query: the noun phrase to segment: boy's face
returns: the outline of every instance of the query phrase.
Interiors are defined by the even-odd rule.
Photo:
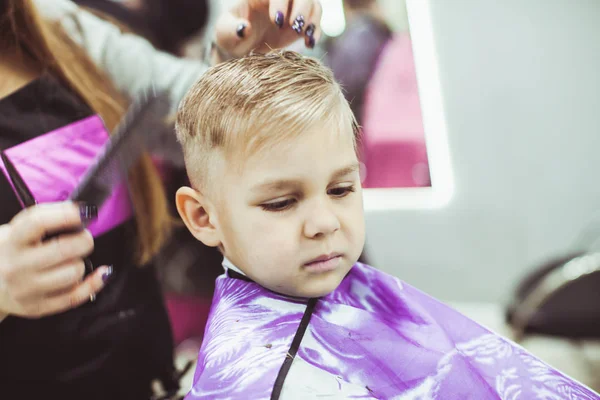
[[[251,278],[268,289],[293,296],[310,297],[322,296],[334,290],[357,260],[363,250],[365,235],[362,195],[358,164],[353,144],[351,128],[323,124],[304,133],[293,141],[270,147],[245,160],[242,173],[226,166],[218,189],[221,201],[214,209],[217,214],[212,216],[225,256]]]

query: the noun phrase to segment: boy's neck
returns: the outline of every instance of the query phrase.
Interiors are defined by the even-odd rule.
[[[234,271],[240,274],[245,276],[245,273],[242,271],[237,267],[228,259],[224,256],[222,264],[225,270],[227,270],[229,269]]]

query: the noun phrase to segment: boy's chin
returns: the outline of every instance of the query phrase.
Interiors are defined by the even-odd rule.
[[[278,291],[278,293],[288,296],[298,298],[318,298],[326,296],[335,290],[337,286],[329,289],[313,290],[292,290]]]
[[[337,289],[346,274],[342,275],[338,274],[327,274],[330,276],[322,277],[318,281],[306,282],[300,287],[292,288],[289,289],[288,293],[283,293],[291,296],[305,298],[314,298],[326,296]]]

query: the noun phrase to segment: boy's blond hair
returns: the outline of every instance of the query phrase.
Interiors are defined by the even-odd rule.
[[[218,150],[225,157],[229,165],[234,164],[240,167],[247,156],[263,148],[297,136],[317,122],[324,123],[336,121],[351,128],[356,147],[357,128],[355,119],[338,83],[334,79],[332,72],[318,61],[291,51],[282,50],[263,54],[252,54],[243,58],[227,61],[209,69],[191,88],[179,107],[176,124],[177,137],[183,147],[186,165],[191,183],[196,189],[205,190],[211,174],[211,158]]]

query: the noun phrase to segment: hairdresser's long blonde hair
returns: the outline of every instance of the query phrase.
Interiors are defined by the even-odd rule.
[[[37,12],[31,0],[7,0],[5,14],[0,17],[0,35],[5,40],[9,40],[43,70],[49,71],[80,96],[94,112],[100,115],[109,131],[113,131],[125,111],[127,104],[125,97],[117,91],[108,78],[97,68],[84,51],[69,38],[57,22],[46,21]],[[171,219],[168,212],[166,197],[159,175],[149,156],[145,155],[131,173],[129,179],[137,226],[139,248],[135,256],[140,265],[147,263],[158,251],[167,238],[171,228]]]

